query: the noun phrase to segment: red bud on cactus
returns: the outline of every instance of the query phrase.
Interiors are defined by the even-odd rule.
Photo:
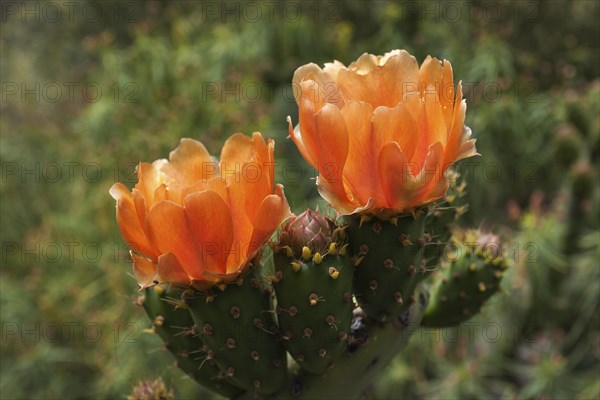
[[[332,219],[312,210],[307,210],[300,215],[291,217],[284,226],[280,235],[279,244],[280,249],[289,248],[295,257],[300,258],[303,252],[304,246],[309,249],[304,251],[309,256],[315,253],[325,254],[329,249],[331,243],[341,240],[341,230]]]

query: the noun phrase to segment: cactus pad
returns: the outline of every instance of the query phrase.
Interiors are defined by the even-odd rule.
[[[286,256],[285,251],[275,255],[275,265],[279,279],[275,283],[277,298],[277,313],[282,336],[287,350],[304,370],[313,373],[323,373],[326,369],[346,348],[346,341],[352,318],[352,285],[353,269],[348,256],[336,254],[314,255],[308,260],[301,260]]]
[[[434,276],[434,281],[430,293],[431,297],[422,322],[423,326],[432,327],[445,327],[457,325],[467,320],[479,312],[481,308],[488,299],[499,290],[499,285],[504,271],[507,267],[507,262],[502,257],[497,238],[491,235],[483,235],[476,231],[470,231],[466,233],[457,233],[450,246],[451,251],[446,252],[447,256],[440,269]]]
[[[223,396],[230,397],[239,395],[245,391],[230,384],[224,377],[214,360],[205,358],[204,344],[200,337],[185,304],[180,300],[183,289],[169,287],[166,283],[144,289],[144,297],[140,301],[152,321],[152,330],[159,335],[164,342],[166,347],[176,358],[178,367],[203,386]]]
[[[205,292],[195,292],[186,299],[191,315],[199,330],[200,336],[206,346],[207,354],[214,358],[229,380],[242,388],[257,394],[272,394],[284,384],[287,374],[286,352],[278,338],[278,331],[274,314],[271,309],[271,301],[272,287],[263,280],[260,274],[260,265],[255,261],[255,266],[243,277],[233,284],[212,288]]]
[[[386,221],[379,220],[375,217],[354,215],[347,217],[348,228],[346,232],[350,241],[355,266],[354,287],[355,296],[361,306],[371,318],[383,321],[401,314],[414,302],[414,294],[417,284],[425,275],[426,270],[422,259],[423,249],[427,242],[427,237],[424,232],[425,211],[416,209],[415,214],[404,214]]]

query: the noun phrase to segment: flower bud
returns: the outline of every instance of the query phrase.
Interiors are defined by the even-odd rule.
[[[279,249],[291,249],[293,256],[307,260],[311,259],[315,256],[318,258],[327,253],[330,248],[337,249],[336,241],[340,240],[341,231],[333,220],[313,210],[307,210],[298,216],[292,216],[284,226],[279,236]],[[289,251],[285,253],[290,256]]]

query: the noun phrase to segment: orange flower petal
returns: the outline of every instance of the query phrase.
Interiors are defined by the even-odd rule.
[[[356,62],[351,64],[346,70],[340,70],[338,74],[338,82],[343,98],[347,100],[351,99],[369,102],[373,108],[380,106],[394,107],[400,102],[404,101],[405,93],[418,90],[418,75],[419,71],[416,59],[405,51],[401,50],[391,52],[380,58],[364,53]]]
[[[211,159],[210,155],[203,144],[195,140],[187,138],[182,138],[180,142],[179,146],[169,154],[169,163],[163,167],[163,170],[175,180],[183,186],[189,186],[202,179],[209,179],[215,176],[218,172],[215,162]]]
[[[146,230],[153,245],[159,250],[161,254],[172,253],[176,257],[187,274],[193,279],[200,279],[203,267],[202,260],[197,243],[194,239],[193,234],[188,224],[183,208],[177,204],[170,201],[162,201],[154,206],[150,211],[146,219]]]
[[[414,153],[409,161],[419,167],[412,170],[416,173],[421,169],[429,151],[430,144],[437,142],[447,143],[447,132],[445,128],[445,122],[439,102],[439,97],[437,92],[433,86],[429,86],[428,90],[424,93],[424,98],[412,95],[408,97],[407,107],[417,124],[418,128],[417,132],[418,140]]]
[[[336,82],[338,77],[339,71],[345,68],[344,64],[336,60],[333,61],[335,62],[329,63],[325,63],[324,66],[323,70],[329,77],[333,82]],[[338,106],[342,106],[344,104],[337,104]],[[340,92],[340,96],[341,98],[341,94]]]
[[[318,170],[323,179],[330,183],[337,196],[343,199],[347,199],[343,179],[343,172],[346,159],[348,155],[349,141],[348,134],[343,116],[340,110],[333,105],[327,104],[316,114],[315,119],[319,141],[319,145],[322,150],[319,154],[318,163]]]
[[[425,204],[434,200],[442,196],[434,197],[432,191],[441,180],[446,180],[443,174],[444,174],[445,170],[442,165],[444,154],[444,148],[440,142],[436,142],[430,146],[423,166],[419,174],[414,179],[414,186],[411,190],[411,205]]]
[[[428,131],[426,136],[427,140],[426,144],[427,148],[431,144],[439,141],[445,147],[448,139],[448,131],[446,127],[445,119],[440,100],[439,93],[433,85],[429,85],[424,93],[425,105],[425,116],[427,123],[427,127]]]
[[[256,200],[252,200],[257,197],[263,197],[272,192],[272,181],[274,173],[273,151],[274,145],[273,140],[266,144],[260,133],[254,132],[252,139],[242,134],[235,134],[227,140],[221,154],[220,167],[222,179],[235,184],[251,185],[253,189],[249,190],[250,194],[247,198],[248,202],[248,210],[252,219],[258,205]]]
[[[444,59],[443,66],[443,74],[441,83],[438,91],[441,105],[444,115],[444,119],[446,123],[446,130],[449,132],[451,128],[454,105],[454,100],[455,94],[454,90],[453,73],[452,67],[450,62]]]
[[[448,138],[448,144],[445,151],[445,156],[442,164],[447,168],[457,159],[462,142],[463,131],[466,112],[466,101],[462,99],[462,82],[459,82],[457,89],[456,98],[457,104],[455,105],[452,123]]]
[[[263,176],[270,193],[273,189],[274,171],[275,160],[274,162],[274,141],[270,139],[266,144],[262,136],[259,132],[253,132],[253,141],[255,152],[258,156],[258,163],[261,168],[260,172]]]
[[[129,251],[130,255],[133,261],[133,273],[139,285],[141,290],[153,285],[157,272],[157,265],[145,257],[141,257],[134,253],[135,252]]]
[[[265,197],[258,209],[251,239],[247,246],[246,258],[252,258],[257,252],[267,241],[283,221],[291,215],[290,209],[284,194],[282,186],[278,184],[275,188],[275,194]],[[228,271],[229,274],[234,271]]]
[[[151,258],[155,259],[156,254],[148,239],[140,222],[132,196],[128,189],[122,183],[116,183],[111,187],[110,192],[111,196],[117,201],[116,207],[117,221],[121,234],[130,247],[131,247],[139,253]]]
[[[233,226],[234,238],[234,246],[239,245],[239,243],[247,243],[251,237],[253,228],[252,223],[246,211],[247,186],[240,184],[234,184],[227,186],[227,195],[229,203],[229,207],[231,214],[235,219],[235,222]],[[233,251],[238,251],[238,249],[234,247]]]
[[[204,181],[198,181],[193,185],[184,189],[181,194],[182,198],[184,199],[191,194],[208,190],[212,191],[216,193],[226,202],[228,202],[228,197],[226,183],[220,176],[218,176],[211,179]]]
[[[381,185],[377,176],[373,176],[373,171],[377,169],[377,163],[372,142],[372,124],[373,110],[369,103],[363,102],[351,101],[346,103],[342,111],[346,127],[351,127],[353,135],[349,135],[349,147],[347,161],[344,166],[343,177],[355,198],[361,205],[366,205],[370,198],[376,198],[382,193],[381,189]]]
[[[162,183],[164,184],[161,184],[155,189],[153,197],[154,197],[154,204],[161,203],[159,202],[170,200],[170,194],[166,184]]]
[[[160,171],[162,167],[162,165],[168,162],[165,160],[157,160],[152,163],[138,163],[137,170],[138,182],[134,187],[141,192],[145,200],[147,209],[150,209],[154,203],[154,195],[156,188],[160,185],[161,181]]]
[[[407,170],[408,164],[404,154],[398,143],[394,142],[389,142],[382,148],[378,158],[379,172],[379,178],[382,184],[383,191],[387,204],[387,208],[398,209],[404,209],[409,205],[410,201],[408,197],[408,181],[412,179],[411,173]]]
[[[315,167],[316,169],[319,157],[319,146],[316,127],[315,116],[315,108],[308,96],[302,95],[299,105],[299,131],[297,135],[295,131],[290,131],[290,136],[299,149],[303,156],[311,166]]]
[[[435,87],[434,88],[437,93],[439,87],[440,82],[441,84],[443,73],[443,67],[441,62],[436,58],[432,58],[431,56],[427,56],[423,62],[420,68],[419,73],[419,89],[422,95],[430,85]]]
[[[185,203],[184,210],[187,222],[200,247],[200,251],[202,258],[202,264],[207,272],[218,273],[226,273],[226,262],[232,246],[233,238],[233,223],[228,204],[216,192],[208,191],[196,193],[188,195],[185,199]]]
[[[226,140],[221,152],[220,163],[221,177],[224,179],[236,173],[241,173],[242,165],[251,159],[255,151],[253,141],[253,139],[241,133],[236,133]]]
[[[384,107],[378,107],[373,114],[373,145],[374,151],[378,154],[387,143],[394,141],[399,144],[406,159],[410,160],[415,152],[419,138],[419,128],[416,122],[407,108],[403,103],[399,103],[396,107],[392,108]]]
[[[147,214],[147,210],[145,200],[142,193],[138,190],[134,188],[132,191],[132,197],[135,207],[139,222],[141,227],[145,227],[145,219]]]
[[[294,143],[300,152],[302,156],[305,160],[307,162],[313,167],[316,163],[312,158],[308,151],[304,145],[299,127],[299,123],[294,129],[292,122],[292,120],[290,116],[287,117],[288,127],[288,136]],[[314,120],[312,122],[314,125]]]
[[[337,84],[332,76],[328,73],[324,71],[316,64],[312,63],[300,67],[294,73],[292,81],[292,88],[296,102],[299,103],[303,92],[308,89],[311,94],[311,99],[316,105],[317,110],[321,108],[324,104],[329,103],[334,104],[339,107],[343,106],[344,102]],[[335,64],[328,67],[328,72],[336,72],[336,66]],[[303,89],[302,82],[306,82]]]
[[[157,271],[157,277],[160,282],[179,283],[186,285],[190,284],[190,278],[175,255],[171,253],[165,253],[160,256],[158,260]]]

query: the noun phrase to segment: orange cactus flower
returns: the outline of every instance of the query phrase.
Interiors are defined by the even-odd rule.
[[[403,50],[395,50],[382,56],[365,54],[347,67],[338,61],[325,64],[324,69],[312,63],[296,69],[293,79],[293,88],[299,108],[299,125],[294,129],[289,118],[289,135],[306,160],[319,171],[317,183],[321,195],[342,215],[367,212],[384,217],[408,211],[443,197],[449,185],[444,173],[450,165],[460,159],[476,155],[475,140],[470,139],[471,130],[464,125],[466,106],[460,81],[455,93],[451,63],[427,57],[420,68],[415,58]]]
[[[140,163],[137,170],[138,182],[131,192],[120,182],[112,186],[110,193],[116,201],[117,221],[122,235],[135,252],[131,252],[135,276],[142,288],[152,285],[154,281],[179,283],[202,287],[235,280],[277,228],[291,213],[281,185],[274,185],[274,142],[270,139],[267,144],[258,131],[251,138],[238,133],[229,138],[222,149],[220,161],[214,160],[200,142],[190,139],[182,139],[178,147],[170,153],[169,160],[158,160],[151,163]]]

